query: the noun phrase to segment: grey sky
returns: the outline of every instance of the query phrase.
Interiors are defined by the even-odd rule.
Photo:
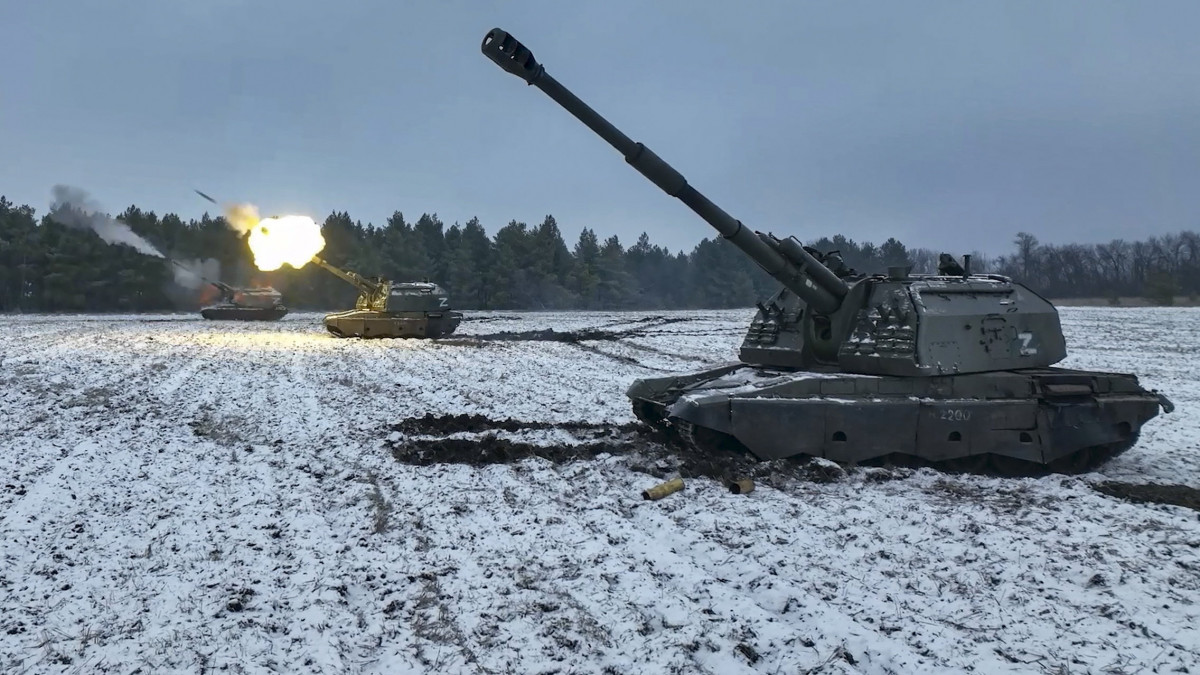
[[[44,211],[57,182],[81,186],[114,214],[129,205],[196,218],[210,206],[191,193],[194,186],[223,199],[255,202],[264,213],[291,212],[322,218],[335,208],[379,225],[395,209],[412,219],[429,210],[450,224],[478,216],[490,234],[513,218],[534,224],[553,213],[571,246],[583,225],[630,243],[645,229],[656,243],[687,250],[712,230],[626,165],[615,152],[544,95],[494,66],[478,50],[483,34],[498,25],[524,42],[553,75],[634,138],[669,160],[698,188],[752,228],[807,238],[837,234],[879,242],[893,235],[912,245],[1001,253],[1022,228],[1052,242],[1130,239],[1200,227],[1200,2],[1186,1],[868,2],[529,1],[206,2],[13,0],[0,7],[0,194]]]

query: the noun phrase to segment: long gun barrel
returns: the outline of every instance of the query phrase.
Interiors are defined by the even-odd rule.
[[[676,197],[751,258],[776,280],[801,297],[818,312],[831,313],[839,307],[848,289],[845,283],[813,256],[793,236],[782,241],[750,230],[690,185],[680,173],[643,144],[632,140],[547,73],[526,47],[505,31],[495,28],[486,35],[481,46],[482,52],[502,68],[541,90],[620,152],[627,162],[670,196]]]
[[[173,259],[168,259],[171,263],[191,276],[199,278],[202,281],[216,288],[220,291],[222,298],[232,302],[236,289],[220,281],[212,280],[205,277],[194,271],[189,269],[181,263]]]
[[[313,263],[325,269],[340,278],[357,287],[360,291],[369,295],[377,293],[382,286],[353,272],[340,269],[317,256],[313,256],[311,260]]]
[[[207,278],[195,271],[190,269],[175,259],[168,258],[169,262],[174,265],[187,274],[197,278],[215,287],[224,292],[230,292],[234,289],[221,282],[211,280]]]

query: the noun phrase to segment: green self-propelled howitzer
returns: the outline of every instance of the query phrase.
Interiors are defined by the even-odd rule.
[[[206,278],[173,259],[168,260],[188,275],[192,276],[217,289],[220,295],[216,303],[203,307],[200,311],[202,317],[211,320],[263,321],[274,321],[283,318],[289,311],[282,301],[282,295],[272,287],[254,287],[250,288],[236,287]]]
[[[356,287],[359,293],[354,309],[327,315],[323,321],[329,333],[339,337],[383,338],[438,338],[453,333],[461,322],[462,313],[451,309],[447,292],[436,284],[428,282],[412,282],[398,283],[379,277],[365,277],[354,272],[343,270],[314,255],[312,262]]]
[[[937,274],[912,274],[909,267],[891,267],[887,274],[862,274],[846,267],[836,252],[818,252],[793,237],[782,238],[749,229],[686,182],[680,173],[641,143],[633,141],[548,74],[523,44],[498,28],[483,39],[482,52],[502,68],[535,86],[615,148],[633,167],[670,196],[675,196],[781,284],[779,292],[760,304],[739,350],[739,362],[698,373],[636,380],[628,390],[636,417],[704,450],[744,449],[765,460],[807,454],[842,462],[876,463],[891,460],[924,463],[947,469],[1011,474],[1084,471],[1133,446],[1145,422],[1174,408],[1164,396],[1142,387],[1135,375],[1055,368],[1067,353],[1057,308],[1033,291],[1005,276],[971,273],[969,255],[961,264],[944,254]]]

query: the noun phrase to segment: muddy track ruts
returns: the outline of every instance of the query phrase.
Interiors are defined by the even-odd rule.
[[[635,335],[641,335],[643,331],[635,329],[620,331],[610,331],[593,328],[574,330],[560,331],[550,328],[545,329],[526,331],[504,331],[495,333],[466,336],[479,341],[535,341],[573,343],[585,341],[614,341]]]
[[[409,418],[389,426],[394,431],[414,435],[449,434],[465,432],[514,431],[560,429],[572,432],[588,432],[615,433],[632,431],[641,426],[636,423],[618,425],[578,422],[554,423],[550,422],[520,421],[509,418],[495,419],[477,414],[439,415],[428,413],[422,417]]]
[[[611,424],[580,422],[550,422],[495,419],[476,414],[444,415],[428,414],[389,425],[401,438],[388,442],[395,460],[411,465],[462,464],[477,466],[508,463],[536,457],[558,463],[591,460],[604,453],[625,458],[628,469],[664,479],[676,475],[686,478],[703,477],[721,480],[748,477],[764,485],[779,487],[795,481],[825,483],[837,481],[847,476],[847,468],[831,462],[801,456],[765,462],[745,453],[703,451],[659,430],[639,423]],[[1091,485],[1097,492],[1137,503],[1153,503],[1180,506],[1200,511],[1200,490],[1182,485],[1140,484],[1106,481]],[[543,445],[498,437],[496,432],[550,431],[564,431],[574,436],[578,443]],[[861,467],[870,481],[887,481],[908,476],[915,467],[887,465],[883,467]],[[446,438],[459,433],[482,434],[475,438]]]
[[[526,331],[504,331],[486,334],[465,335],[452,339],[463,340],[494,341],[538,341],[572,343],[588,341],[615,341],[631,337],[645,336],[647,329],[665,325],[696,320],[691,317],[674,317],[654,316],[635,321],[624,320],[602,326],[560,331],[551,328]],[[604,327],[632,323],[633,327],[620,330],[605,330]]]
[[[638,320],[618,320],[595,327],[561,331],[552,328],[524,331],[503,331],[495,333],[457,336],[436,340],[440,344],[463,346],[483,347],[493,343],[520,342],[556,342],[570,345],[593,354],[652,371],[670,372],[664,369],[646,365],[634,357],[606,352],[588,342],[613,342],[649,335],[648,329],[660,326],[696,320],[692,317],[649,316]],[[629,346],[649,352],[655,352],[688,360],[687,356],[677,356],[627,341]],[[631,325],[632,327],[619,330],[605,330],[606,326]]]
[[[847,473],[830,462],[804,457],[763,461],[744,453],[708,453],[688,446],[656,429],[637,423],[619,425],[582,422],[557,423],[490,418],[480,415],[428,415],[403,420],[388,427],[402,436],[388,442],[394,458],[402,463],[421,466],[446,463],[479,466],[514,462],[534,457],[560,463],[593,459],[602,453],[624,458],[628,469],[665,479],[676,475],[686,478],[704,477],[720,480],[749,477],[765,485],[780,487],[794,481],[829,482],[841,479]],[[498,437],[497,432],[550,431],[564,431],[575,437],[577,443],[544,445]],[[875,468],[872,478],[893,478],[903,475]],[[482,434],[475,438],[446,438],[459,433]]]
[[[706,363],[708,359],[687,354],[683,354],[666,350],[651,346],[630,341],[624,343],[625,346],[635,350],[666,357],[677,360],[696,363]]]
[[[1153,503],[1178,506],[1200,511],[1200,489],[1183,485],[1173,484],[1135,484],[1116,481],[1105,481],[1093,485],[1094,489],[1103,494],[1124,499],[1136,503]]]
[[[594,340],[617,341],[630,336],[626,335],[615,337],[595,337],[581,336],[579,331],[561,332],[548,329],[542,331],[534,331],[522,333],[500,333],[489,335],[455,337],[437,340],[437,344],[483,348],[498,343],[525,341],[538,341],[559,342],[592,354],[648,370],[662,372],[672,372],[666,369],[645,365],[634,357],[606,352],[591,344],[584,342]],[[633,345],[627,341],[626,345]]]

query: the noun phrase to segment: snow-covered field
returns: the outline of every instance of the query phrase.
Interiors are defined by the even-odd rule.
[[[478,466],[457,462],[417,466],[397,461],[393,451],[411,440],[405,418],[465,413],[545,424],[543,429],[504,431],[502,437],[563,444],[578,439],[569,422],[625,426],[633,421],[623,392],[633,378],[732,361],[750,312],[676,313],[581,314],[471,313],[459,335],[558,329],[638,330],[619,339],[571,343],[527,340],[369,341],[335,339],[312,313],[265,325],[207,322],[193,316],[0,316],[0,672],[692,673],[1068,673],[1200,672],[1200,519],[1186,507],[1126,502],[1092,489],[1102,479],[1200,485],[1200,309],[1063,308],[1071,366],[1133,372],[1172,397],[1178,410],[1150,421],[1138,446],[1094,475],[1011,480],[907,470],[884,476],[859,469],[834,482],[792,481],[735,496],[716,480],[689,479],[683,493],[644,502],[639,493],[660,480],[623,452],[558,464],[542,458]]]

